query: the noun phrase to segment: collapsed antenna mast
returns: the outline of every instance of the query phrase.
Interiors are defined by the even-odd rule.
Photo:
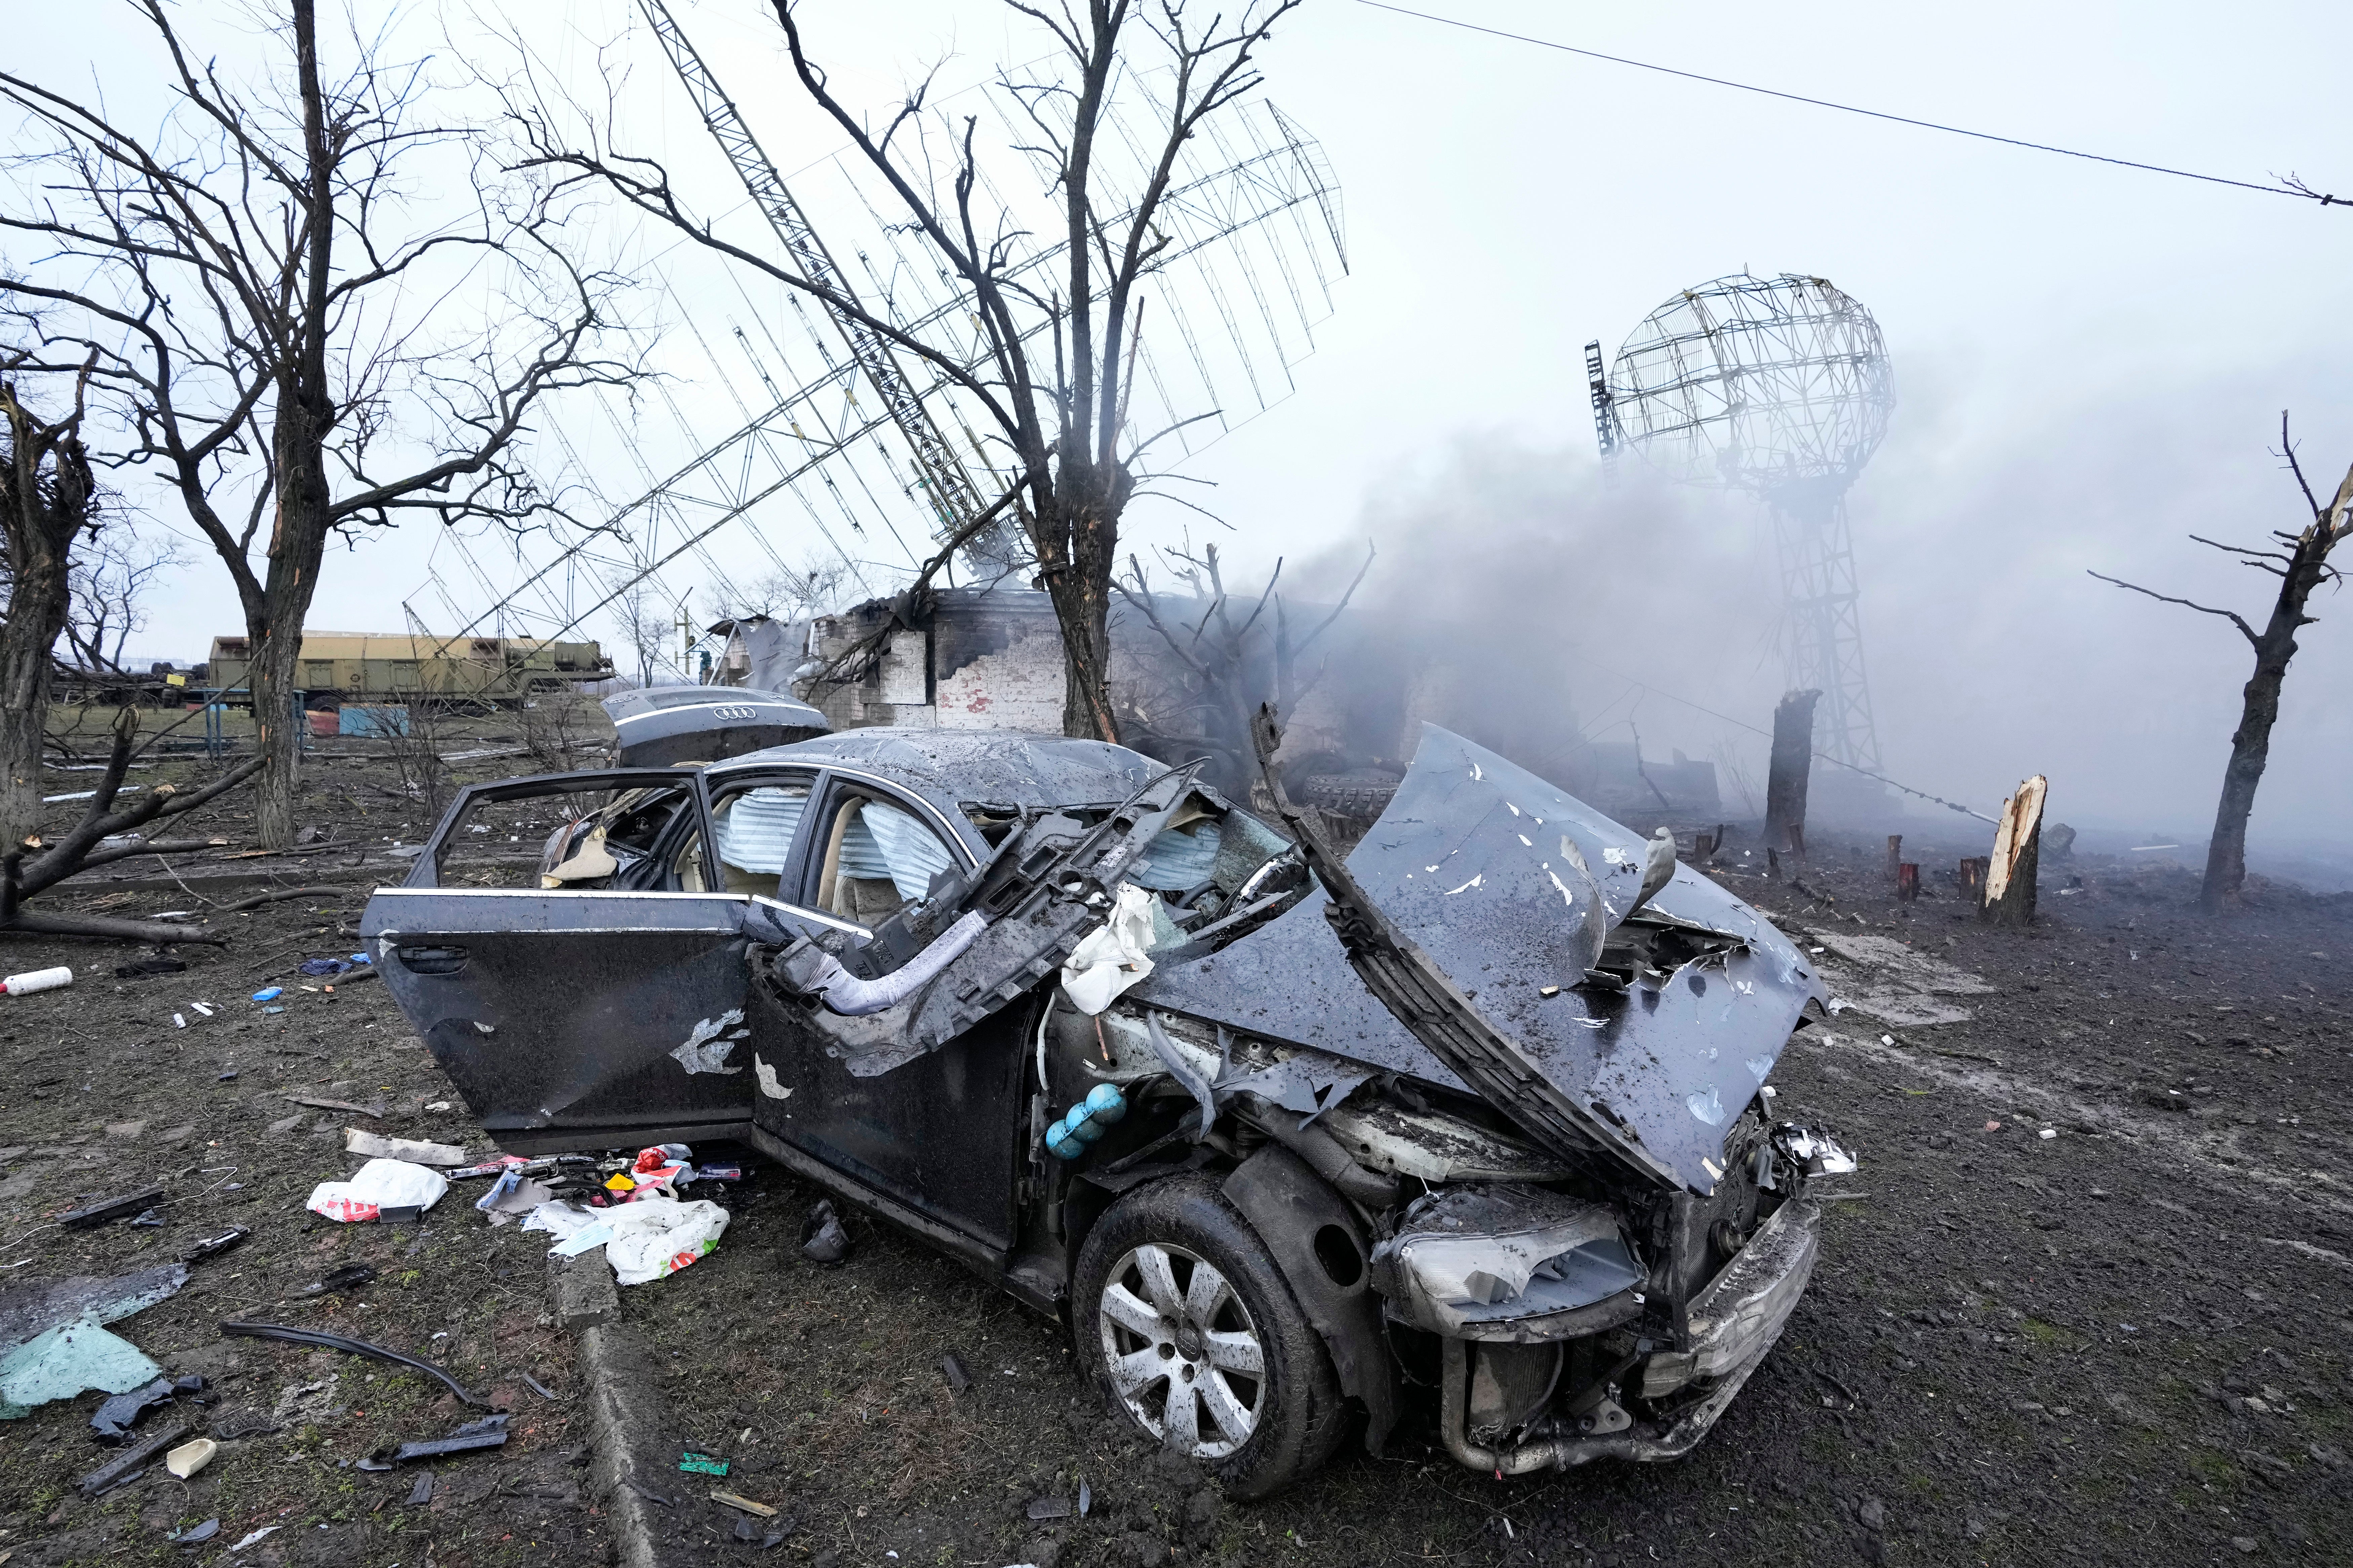
[[[708,128],[806,279],[860,310],[864,308],[739,112],[660,0],[640,0],[641,8]],[[935,538],[949,539],[986,507],[957,452],[903,371],[890,342],[866,323],[828,306],[826,312],[847,340],[852,358],[875,391],[890,419],[913,451],[926,500],[934,515]],[[968,558],[1002,569],[1018,557],[1022,543],[1012,526],[999,522],[965,547]]]
[[[858,547],[878,521],[915,563],[921,536],[901,534],[903,503],[923,507],[923,531],[948,532],[980,506],[972,488],[1006,482],[972,431],[953,378],[896,353],[902,333],[985,375],[988,359],[967,291],[926,257],[910,267],[898,234],[860,185],[861,167],[828,158],[791,195],[659,0],[639,0],[701,113],[806,277],[850,300],[835,253],[866,268],[873,329],[807,305],[803,289],[786,289],[792,311],[759,326],[781,369],[773,377],[747,335],[734,332],[770,405],[747,403],[698,329],[712,383],[733,395],[745,422],[716,443],[664,395],[675,426],[664,432],[602,408],[646,488],[617,506],[590,480],[601,518],[548,555],[514,544],[512,586],[499,587],[460,531],[443,534],[490,608],[461,610],[436,574],[432,584],[465,637],[512,621],[543,637],[561,637],[691,558],[722,584],[734,574],[711,552],[714,536],[741,521],[770,560],[784,565],[759,515],[773,503],[797,512],[871,595],[868,569],[893,570]],[[1269,102],[1203,129],[1166,172],[1139,160],[1153,139],[1123,116],[1162,114],[1150,72],[1129,83],[1135,110],[1114,111],[1099,134],[1095,153],[1103,193],[1126,224],[1155,177],[1166,177],[1155,225],[1166,246],[1143,280],[1164,331],[1156,342],[1132,339],[1133,389],[1144,427],[1164,429],[1187,457],[1286,396],[1347,262],[1340,190],[1317,142]],[[1013,98],[981,98],[1012,153],[1028,153],[1029,115]],[[1067,247],[1058,243],[1007,258],[1006,279],[1050,279]],[[1025,530],[1009,516],[976,543],[1002,541],[1007,566],[1027,558]],[[967,544],[965,555],[984,580],[1004,577],[1006,564]],[[943,454],[957,469],[940,484],[910,454]],[[843,358],[838,344],[863,332],[878,356]],[[809,213],[825,215],[836,246],[817,244]],[[894,278],[879,276],[865,246],[875,241]],[[573,437],[559,422],[553,436],[579,462]],[[961,510],[941,504],[963,472]],[[867,240],[842,241],[864,210]],[[823,360],[822,370],[795,360],[798,349]],[[858,383],[871,380],[884,395],[861,396]]]

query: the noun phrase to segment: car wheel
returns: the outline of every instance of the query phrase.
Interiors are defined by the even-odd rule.
[[[1347,1417],[1328,1352],[1297,1303],[1261,1240],[1208,1179],[1184,1175],[1136,1189],[1108,1209],[1091,1231],[1080,1257],[1072,1303],[1078,1353],[1114,1408],[1162,1447],[1201,1460],[1238,1499],[1270,1496],[1323,1464],[1345,1434]]]

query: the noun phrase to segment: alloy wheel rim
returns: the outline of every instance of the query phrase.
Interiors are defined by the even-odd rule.
[[[1103,1360],[1114,1390],[1130,1415],[1167,1448],[1207,1461],[1229,1457],[1250,1440],[1268,1396],[1264,1345],[1251,1316],[1224,1275],[1201,1257],[1170,1243],[1136,1246],[1121,1258],[1111,1272],[1097,1310]]]

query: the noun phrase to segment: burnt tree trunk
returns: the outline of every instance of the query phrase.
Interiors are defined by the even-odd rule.
[[[1031,526],[1042,579],[1053,606],[1065,646],[1065,699],[1062,732],[1069,737],[1116,742],[1120,737],[1108,688],[1111,650],[1108,626],[1121,516],[1134,482],[1122,465],[1071,461],[1066,455],[1038,508]]]
[[[9,578],[5,624],[0,624],[0,847],[13,849],[38,829],[41,814],[39,776],[50,695],[53,650],[64,626],[69,607],[70,554],[77,535],[92,519],[95,483],[87,454],[76,432],[80,411],[55,426],[44,423],[20,405],[13,386],[0,383],[0,408],[7,421],[7,449],[0,455],[0,527],[5,527]]]
[[[1815,707],[1821,694],[1817,689],[1788,692],[1776,709],[1769,762],[1766,814],[1766,838],[1768,851],[1788,853],[1802,859]]]
[[[2346,527],[2325,512],[2296,541],[2288,556],[2272,612],[2262,633],[2249,635],[2255,653],[2255,668],[2242,689],[2242,710],[2225,771],[2200,894],[2200,908],[2211,912],[2237,899],[2244,882],[2246,832],[2258,786],[2267,763],[2271,734],[2278,717],[2284,679],[2297,647],[2296,632],[2316,618],[2304,614],[2311,592],[2332,574],[2327,555]],[[2346,489],[2353,489],[2351,473],[2334,510],[2340,520],[2346,511]]]
[[[2094,577],[2158,600],[2228,619],[2254,649],[2255,668],[2242,689],[2242,710],[2226,767],[2200,898],[2200,908],[2211,913],[2235,900],[2243,885],[2245,837],[2255,795],[2267,763],[2271,733],[2278,719],[2281,691],[2300,628],[2316,619],[2305,613],[2312,592],[2323,583],[2338,580],[2329,558],[2334,547],[2353,531],[2353,468],[2349,468],[2331,500],[2324,504],[2307,485],[2288,435],[2288,415],[2282,413],[2282,452],[2312,510],[2311,521],[2296,534],[2276,530],[2270,538],[2285,549],[2232,545],[2194,534],[2190,537],[2280,579],[2270,616],[2261,633],[2237,613],[2154,590],[2094,571]]]
[[[1995,924],[2031,925],[2035,914],[2041,832],[2048,783],[2042,774],[2026,779],[2015,795],[2005,802],[1984,881],[1980,917]]]
[[[256,800],[256,835],[264,848],[284,848],[292,844],[300,754],[293,696],[304,620],[314,594],[334,508],[325,447],[336,424],[337,407],[330,386],[327,351],[331,317],[337,149],[330,141],[316,38],[314,0],[295,0],[292,7],[312,232],[305,253],[298,341],[280,369],[272,432],[278,506],[268,551],[268,574],[258,602],[248,595],[249,675],[259,751],[264,762]]]

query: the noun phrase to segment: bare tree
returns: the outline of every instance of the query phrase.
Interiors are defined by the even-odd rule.
[[[422,64],[385,62],[379,38],[353,33],[338,75],[323,62],[314,0],[265,0],[259,47],[279,63],[259,84],[231,82],[187,39],[161,0],[134,0],[169,63],[171,110],[145,140],[110,118],[98,92],[80,99],[0,69],[0,94],[48,145],[17,161],[16,189],[0,197],[0,226],[30,241],[18,275],[0,274],[0,301],[52,371],[94,355],[94,401],[105,401],[125,438],[112,460],[153,467],[228,569],[252,647],[251,689],[264,766],[256,818],[263,844],[281,847],[292,838],[299,717],[290,711],[301,635],[329,539],[423,513],[445,524],[530,525],[563,510],[522,461],[527,423],[551,395],[579,386],[628,384],[639,371],[614,352],[611,308],[626,280],[575,261],[568,208],[533,181],[502,174],[480,128],[427,117],[436,89]],[[451,320],[459,297],[486,300],[478,319]]]
[[[515,111],[537,162],[596,180],[707,247],[822,301],[828,310],[920,360],[977,403],[1018,473],[1021,516],[1065,643],[1065,734],[1116,741],[1119,731],[1107,684],[1110,613],[1124,511],[1149,476],[1141,460],[1165,431],[1136,437],[1126,421],[1141,304],[1138,288],[1169,244],[1156,222],[1182,148],[1216,115],[1259,86],[1254,50],[1299,0],[1248,0],[1204,17],[1183,0],[1091,0],[1080,10],[1007,0],[1050,35],[1056,68],[997,84],[1020,102],[1037,139],[1018,151],[1047,166],[1059,212],[1061,278],[1041,289],[1024,279],[1027,235],[1014,213],[993,199],[975,157],[976,116],[954,121],[929,108],[929,79],[912,89],[879,132],[832,90],[826,70],[809,57],[792,0],[774,0],[800,87],[849,137],[855,155],[885,181],[906,226],[923,239],[968,295],[985,351],[971,363],[941,351],[818,281],[721,238],[681,203],[660,163],[611,149],[609,130],[590,130],[587,147],[574,145],[536,102]],[[1092,183],[1099,137],[1118,94],[1136,89],[1136,68],[1147,64],[1166,70],[1144,187],[1124,213],[1104,211]]]
[[[838,607],[849,578],[849,567],[839,562],[828,563],[809,557],[796,570],[778,568],[748,584],[731,584],[722,595],[723,616],[733,619],[764,616],[784,621],[801,621],[830,613]]]
[[[2353,531],[2353,467],[2325,505],[2307,484],[2288,436],[2288,415],[2283,411],[2281,453],[2311,510],[2311,521],[2298,532],[2274,531],[2270,539],[2285,549],[2243,548],[2190,534],[2197,541],[2281,579],[2267,623],[2260,633],[2237,613],[2167,595],[2094,572],[2094,577],[2151,597],[2229,620],[2254,649],[2255,668],[2242,689],[2242,711],[2225,773],[2200,894],[2200,907],[2211,913],[2237,898],[2243,883],[2246,830],[2259,783],[2264,771],[2285,672],[2297,648],[2296,632],[2317,619],[2305,613],[2311,593],[2323,583],[2337,583],[2341,573],[2329,560],[2332,550]]]
[[[1281,713],[1295,715],[1298,703],[1320,683],[1325,667],[1304,671],[1302,661],[1350,603],[1376,557],[1372,548],[1337,603],[1303,632],[1293,632],[1283,598],[1276,591],[1283,563],[1278,559],[1266,584],[1244,614],[1237,611],[1226,584],[1217,547],[1208,543],[1197,554],[1187,548],[1167,547],[1161,552],[1174,577],[1187,590],[1182,598],[1156,596],[1141,559],[1131,553],[1128,574],[1113,587],[1156,633],[1192,680],[1193,689],[1162,707],[1148,721],[1160,746],[1211,752],[1217,784],[1244,799],[1257,777],[1250,727],[1259,707],[1271,701]],[[1176,728],[1178,720],[1191,720],[1190,728]]]
[[[639,578],[614,597],[612,612],[636,658],[638,685],[641,688],[653,685],[655,670],[667,661],[665,654],[671,626],[650,579]]]
[[[53,651],[68,618],[73,554],[82,533],[95,522],[97,487],[90,460],[81,439],[89,366],[74,381],[72,411],[54,423],[45,421],[20,403],[14,382],[0,381],[0,414],[5,417],[6,447],[0,450],[0,536],[5,545],[6,604],[5,623],[0,623],[0,847],[17,846],[38,827],[41,811],[38,775],[52,689]]]
[[[93,533],[73,564],[69,575],[69,603],[62,635],[71,659],[81,669],[114,675],[128,674],[121,662],[129,639],[147,626],[146,601],[161,577],[187,564],[189,559],[177,539],[154,540],[116,527]]]

